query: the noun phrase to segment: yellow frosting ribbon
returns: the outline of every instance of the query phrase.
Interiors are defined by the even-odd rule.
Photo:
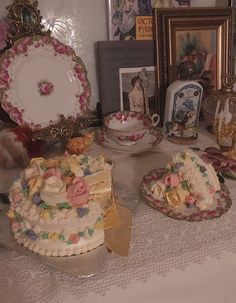
[[[104,228],[105,230],[108,229],[118,226],[120,224],[120,220],[118,211],[117,206],[117,202],[115,197],[112,198],[112,202],[111,204],[107,209],[104,215]]]
[[[15,214],[14,210],[10,209],[9,209],[7,213],[7,216],[11,219],[15,218]]]
[[[29,196],[31,199],[33,195],[37,192],[39,192],[42,187],[44,183],[44,180],[42,176],[38,176],[34,178],[32,178],[32,179],[28,181],[29,191]]]

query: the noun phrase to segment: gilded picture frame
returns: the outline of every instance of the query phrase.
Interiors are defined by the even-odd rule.
[[[196,80],[201,83],[204,89],[204,99],[214,90],[220,89],[222,84],[222,77],[231,72],[232,31],[233,9],[228,7],[226,8],[179,8],[178,10],[172,9],[155,9],[155,31],[157,72],[156,76],[157,80],[157,95],[160,102],[160,109],[163,118],[165,105],[165,95],[167,87],[178,78],[177,70],[178,64],[185,60],[199,60],[194,62],[199,65],[199,80],[196,76]],[[200,79],[203,71],[204,73],[204,78]],[[192,56],[184,58],[188,55]],[[200,64],[202,68],[200,71]]]

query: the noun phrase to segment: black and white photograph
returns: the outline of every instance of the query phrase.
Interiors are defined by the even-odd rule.
[[[150,115],[157,112],[156,100],[155,69],[154,65],[149,67],[127,68],[120,68],[119,71],[120,93],[120,109],[123,110],[139,112],[144,113]]]

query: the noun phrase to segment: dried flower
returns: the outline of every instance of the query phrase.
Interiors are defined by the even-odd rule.
[[[0,50],[4,49],[7,45],[8,27],[8,24],[6,22],[2,21],[0,21]]]

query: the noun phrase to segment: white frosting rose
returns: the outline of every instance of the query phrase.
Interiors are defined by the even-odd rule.
[[[66,196],[66,186],[61,179],[56,176],[51,176],[45,180],[45,183],[40,194],[42,200],[47,204],[51,205],[55,205],[58,203],[65,202]]]
[[[40,157],[39,158],[35,158],[31,159],[30,163],[30,167],[37,167],[39,171],[40,175],[42,175],[44,171],[43,170],[41,166],[44,164],[45,160],[44,158]]]
[[[25,169],[23,175],[24,179],[27,181],[39,175],[39,170],[37,166],[33,167],[30,167]]]
[[[63,181],[59,178],[56,176],[51,176],[45,180],[45,184],[43,190],[44,192],[53,193],[59,193],[63,190],[64,186]]]

